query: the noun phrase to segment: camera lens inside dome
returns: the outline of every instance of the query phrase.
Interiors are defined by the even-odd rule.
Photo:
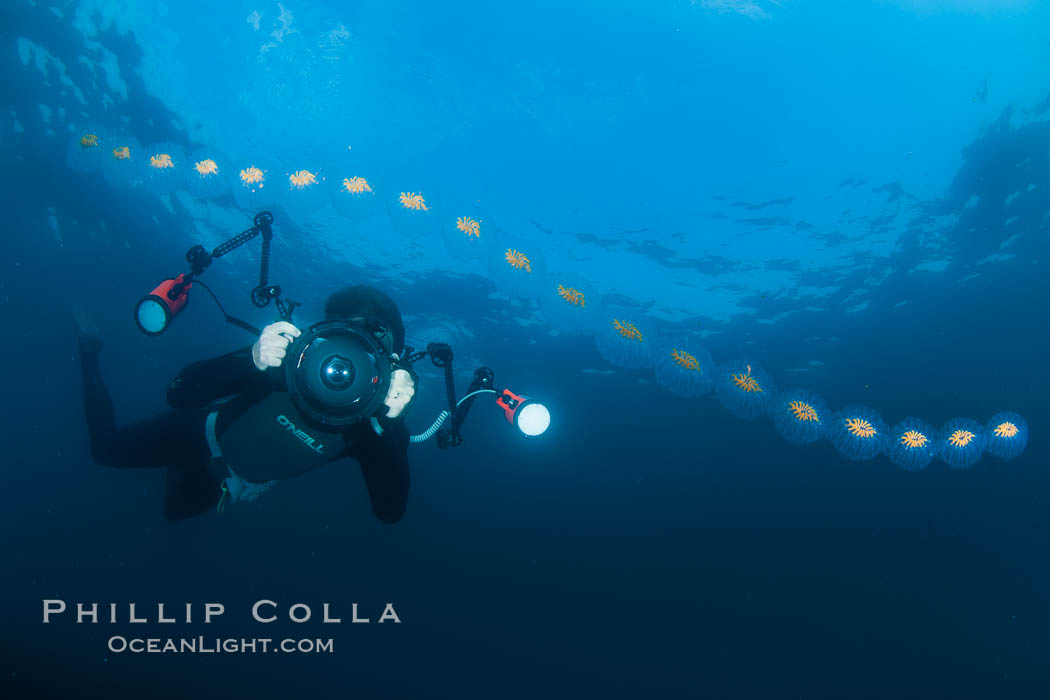
[[[349,358],[341,355],[334,355],[321,364],[321,378],[324,385],[330,389],[337,391],[345,390],[353,384],[356,373],[353,363]]]

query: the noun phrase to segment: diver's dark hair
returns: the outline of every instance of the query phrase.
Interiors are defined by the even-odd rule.
[[[389,330],[393,337],[393,351],[400,354],[404,348],[405,332],[403,321],[396,303],[385,293],[373,287],[365,285],[357,285],[342,289],[330,295],[325,304],[325,320],[338,320],[359,317],[371,318]]]

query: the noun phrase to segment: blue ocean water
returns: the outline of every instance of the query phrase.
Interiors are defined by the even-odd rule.
[[[1050,121],[1050,11],[1039,2],[729,0],[492,4],[60,2],[13,0],[0,7],[0,150],[5,174],[0,296],[6,322],[3,522],[5,566],[0,684],[5,697],[134,697],[352,695],[363,697],[1041,697],[1048,675],[1046,408]],[[554,416],[550,431],[535,440],[517,435],[490,402],[474,406],[462,449],[413,446],[409,511],[394,527],[375,520],[356,465],[338,463],[283,483],[257,502],[172,525],[162,516],[163,472],[97,467],[89,455],[70,309],[76,301],[94,317],[104,337],[103,367],[122,423],[165,410],[164,387],[183,365],[250,344],[198,289],[166,335],[148,339],[133,327],[132,307],[161,280],[183,271],[191,244],[212,248],[246,228],[260,206],[276,213],[271,272],[304,324],[320,319],[324,297],[345,284],[375,284],[398,301],[412,344],[452,343],[461,391],[479,363],[493,367],[500,384],[543,400]],[[712,393],[685,399],[661,386],[652,369],[663,338],[695,338],[718,364],[747,356],[782,390],[814,391],[835,412],[853,404],[873,409],[890,428],[913,415],[933,427],[1012,411],[1025,418],[1032,435],[1022,455],[954,470],[938,458],[916,472],[898,468],[886,454],[854,463],[824,440],[798,447],[781,438],[769,417],[738,419]],[[335,638],[333,654],[135,654],[107,651],[110,636]],[[42,600],[198,607],[193,624],[41,624]],[[215,262],[204,277],[230,311],[260,326],[276,318],[247,299],[258,278],[259,248],[254,242]],[[585,324],[548,311],[557,287],[583,289],[592,315],[645,329],[612,365]],[[410,425],[420,431],[445,404],[441,376],[426,366]],[[247,613],[258,599],[312,606],[312,622],[256,624]],[[495,242],[479,253],[449,241],[453,220],[469,214]],[[337,199],[342,178],[360,171],[375,185],[377,202],[357,208]],[[206,188],[192,165],[211,152],[226,181]],[[196,618],[206,602],[224,602],[228,613],[207,627]],[[247,167],[264,171],[269,188],[238,190]],[[400,192],[425,197],[427,211],[399,211]],[[289,187],[287,177],[306,171],[324,190]],[[402,624],[376,624],[385,603],[395,604]],[[79,143],[87,133],[100,137],[101,159]],[[175,167],[151,172],[148,161],[165,153]],[[325,602],[344,624],[316,621]],[[371,624],[350,624],[354,602]]]

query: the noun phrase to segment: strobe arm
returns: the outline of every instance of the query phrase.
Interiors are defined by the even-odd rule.
[[[488,392],[496,393],[493,387],[494,373],[487,367],[480,367],[475,371],[473,380],[462,400],[457,401],[455,387],[453,367],[453,353],[451,347],[444,343],[429,343],[425,351],[415,352],[412,347],[406,347],[402,361],[411,364],[429,355],[434,366],[443,370],[448,404],[448,408],[429,431],[413,438],[414,442],[424,441],[435,434],[438,448],[457,447],[464,445],[460,429],[478,394]],[[449,427],[435,433],[443,420],[451,416]]]
[[[302,304],[291,300],[281,300],[281,286],[270,284],[268,279],[271,243],[273,236],[272,226],[274,218],[270,211],[261,211],[253,218],[253,227],[238,234],[218,246],[209,253],[204,247],[198,244],[190,248],[186,255],[186,259],[190,266],[190,272],[181,274],[167,292],[168,298],[173,301],[178,298],[184,296],[196,279],[200,277],[215,259],[222,257],[257,237],[262,236],[263,241],[260,268],[260,283],[251,291],[251,299],[254,305],[260,308],[268,306],[271,301],[275,301],[280,317],[284,320],[290,322],[295,308]],[[260,331],[250,324],[228,314],[212,290],[200,281],[195,282],[206,289],[219,307],[226,321],[258,337]]]
[[[476,398],[478,392],[493,391],[494,374],[490,368],[480,367],[475,372],[473,380],[468,389],[464,399],[451,409],[452,421],[450,427],[437,435],[437,445],[441,448],[462,446],[464,441],[461,432],[461,427],[467,416]]]
[[[190,266],[190,272],[181,275],[178,282],[167,291],[168,299],[174,300],[182,295],[190,286],[194,278],[200,277],[213,261],[238,248],[261,234],[264,240],[260,286],[265,285],[268,274],[269,254],[269,244],[273,235],[272,231],[273,215],[268,211],[261,211],[254,218],[253,227],[235,236],[218,246],[210,253],[201,245],[195,245],[188,250],[185,257]],[[280,293],[279,287],[276,294]],[[253,290],[253,301],[255,293]]]
[[[215,248],[210,255],[214,258],[219,258],[236,249],[258,236],[262,234],[264,242],[263,267],[268,269],[269,249],[268,243],[272,240],[273,234],[272,230],[273,216],[270,211],[261,211],[254,218],[253,227],[233,237]],[[265,282],[265,273],[262,280]]]
[[[453,422],[451,430],[458,435],[460,426],[461,426],[474,402],[477,397],[469,395],[481,390],[488,389],[493,389],[494,374],[492,370],[487,367],[482,366],[476,370],[472,382],[467,391],[468,396],[453,414]]]

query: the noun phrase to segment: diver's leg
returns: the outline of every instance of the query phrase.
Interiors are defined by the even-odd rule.
[[[92,457],[97,463],[107,466],[126,468],[181,465],[202,460],[205,465],[210,457],[203,429],[203,416],[199,413],[173,411],[117,429],[113,402],[103,379],[99,359],[102,344],[93,328],[82,314],[76,314],[76,327],[83,381],[85,415],[87,424]]]
[[[222,495],[221,486],[222,480],[209,474],[206,464],[195,464],[178,467],[170,467],[167,471],[164,511],[168,520],[174,522],[205,513],[215,508]]]
[[[116,431],[114,410],[111,398],[103,380],[99,364],[98,352],[88,352],[82,347],[80,351],[80,359],[83,379],[84,407],[92,456],[96,462],[106,463],[108,448]]]
[[[172,411],[110,432],[105,436],[92,439],[92,453],[95,461],[102,465],[122,468],[167,467],[164,501],[165,517],[174,522],[207,512],[216,506],[221,496],[221,479],[211,476],[208,471],[211,455],[204,434],[204,413]]]
[[[102,346],[101,338],[91,321],[81,309],[74,307],[73,314],[82,374],[85,412],[92,455],[96,462],[103,462],[107,446],[116,431],[114,410],[112,401],[103,379],[99,363],[99,356]]]
[[[92,457],[96,463],[107,466],[125,468],[165,466],[180,462],[186,449],[185,442],[192,441],[192,436],[178,434],[180,428],[184,427],[186,421],[174,411],[117,429],[113,404],[100,372],[98,353],[82,352],[81,361],[83,376],[85,411]]]
[[[221,494],[221,481],[207,473],[211,455],[204,433],[205,412],[173,411],[117,429],[112,399],[104,382],[99,363],[101,341],[85,316],[75,311],[78,341],[83,378],[85,410],[92,456],[97,463],[107,466],[127,468],[168,466],[164,507],[167,519],[177,521],[206,512],[216,505]]]

